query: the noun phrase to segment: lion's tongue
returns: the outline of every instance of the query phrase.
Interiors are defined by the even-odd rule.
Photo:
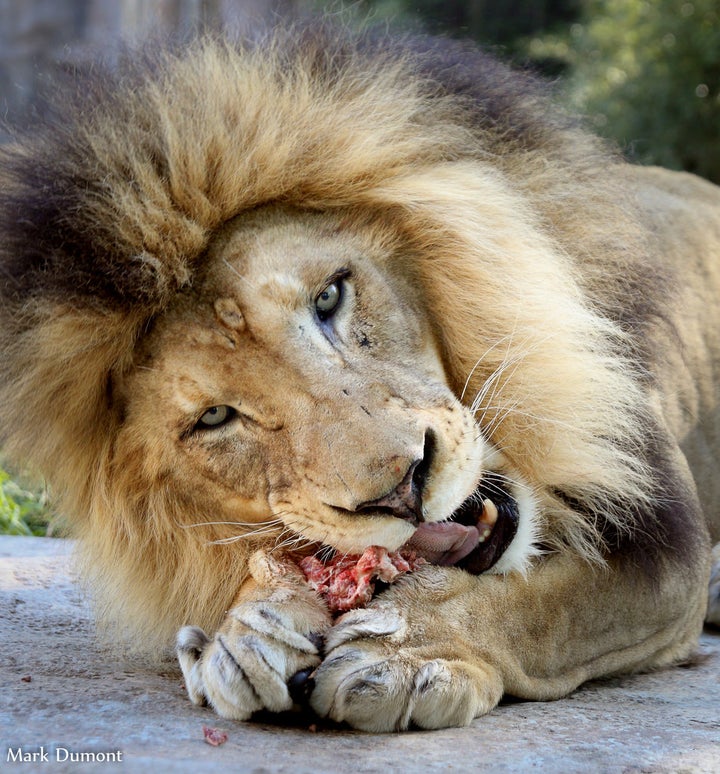
[[[404,547],[415,551],[429,562],[433,564],[448,566],[456,564],[478,546],[480,535],[478,529],[474,526],[466,526],[456,522],[446,522],[421,523]]]

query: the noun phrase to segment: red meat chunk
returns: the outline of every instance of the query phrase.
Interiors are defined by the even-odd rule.
[[[425,560],[416,556],[415,551],[390,552],[380,546],[370,546],[360,555],[337,555],[327,563],[322,562],[314,556],[305,557],[299,564],[310,586],[324,598],[331,612],[335,614],[367,605],[372,598],[375,588],[375,581],[379,580],[385,583],[392,583],[399,577],[425,564]]]
[[[223,744],[227,741],[228,737],[226,733],[218,729],[205,726],[203,726],[203,732],[205,741],[212,746],[219,746]]]

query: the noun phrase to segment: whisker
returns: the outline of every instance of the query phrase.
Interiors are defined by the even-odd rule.
[[[195,528],[209,526],[234,526],[253,527],[278,526],[284,522],[279,518],[258,522],[245,522],[232,520],[222,521],[211,521],[199,522],[191,524],[183,524],[179,523],[176,525],[183,529]]]
[[[294,549],[298,549],[313,545],[314,541],[309,540],[301,535],[295,535],[290,537],[289,537],[282,542],[273,546],[270,550],[271,553],[291,548]]]
[[[475,362],[475,365],[471,368],[461,392],[460,393],[460,402],[462,403],[468,388],[470,386],[470,382],[478,368],[488,355],[506,339],[512,336],[512,334],[508,334],[508,336],[504,336],[487,349],[483,353]]]
[[[352,491],[347,483],[340,473],[337,467],[336,462],[336,456],[333,452],[331,439],[328,435],[325,440],[329,453],[329,458],[333,467],[333,471],[348,493],[352,496]]]
[[[567,422],[555,418],[544,416],[542,417],[532,412],[526,411],[521,411],[515,408],[510,407],[509,413],[511,413],[534,420],[535,422],[563,427],[572,430],[576,430],[576,427]]]
[[[335,550],[331,546],[327,545],[323,545],[317,550],[316,554],[319,560],[323,563],[327,563],[334,556]]]
[[[314,545],[317,542],[309,539],[296,530],[292,522],[285,521],[285,527],[277,536],[274,544],[270,550],[273,553],[289,549],[297,550]]]
[[[265,528],[264,529],[254,530],[232,536],[217,539],[209,542],[209,544],[227,544],[237,542],[248,539],[255,538],[265,535],[274,535],[276,529]]]
[[[479,409],[481,404],[486,398],[488,392],[492,385],[492,393],[489,398],[490,402],[494,401],[499,387],[501,391],[515,373],[519,366],[529,353],[525,350],[510,359],[508,349],[506,356],[503,360],[488,378],[479,392],[471,404],[470,410],[476,413]],[[506,376],[501,386],[500,377]],[[512,366],[512,371],[508,374],[507,372]]]
[[[496,341],[478,358],[468,375],[459,399],[462,402],[472,377],[479,366],[493,350],[502,344],[505,340],[509,339],[511,342],[515,332],[515,328],[511,333],[507,334]]]
[[[303,538],[302,536],[290,529],[286,528],[276,536],[275,542],[271,550],[274,551],[282,548]]]
[[[243,276],[227,259],[223,258],[223,262],[237,277],[242,282],[251,287],[254,285],[249,281],[247,277]]]
[[[505,337],[495,344],[507,340],[507,345],[505,355],[502,361],[487,379],[469,406],[474,415],[481,411],[481,416],[476,420],[482,425],[488,412],[494,408],[502,408],[494,403],[500,397],[516,372],[521,363],[543,343],[553,336],[549,335],[531,343],[530,337],[516,345],[516,354],[511,357],[510,353],[513,342],[513,335]],[[499,423],[496,418],[494,422],[495,430]]]
[[[530,493],[535,492],[537,488],[531,484],[508,475],[495,471],[490,471],[492,475],[505,483]],[[487,482],[489,488],[494,488],[500,493],[500,489],[498,484],[491,482]]]
[[[483,427],[489,438],[495,433],[504,421],[510,416],[514,414],[519,415],[521,413],[518,408],[520,402],[519,399],[514,402],[506,406],[494,406],[490,405],[485,408],[480,423],[484,419],[486,414],[490,411],[496,412],[490,421]]]

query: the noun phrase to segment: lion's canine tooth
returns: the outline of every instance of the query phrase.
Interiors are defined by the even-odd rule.
[[[497,506],[489,499],[483,500],[483,509],[476,525],[478,532],[478,543],[483,543],[490,535],[497,520],[498,516]]]
[[[483,502],[483,509],[478,522],[484,525],[488,525],[491,529],[495,524],[498,517],[498,513],[497,508],[493,502],[489,499],[485,499]]]

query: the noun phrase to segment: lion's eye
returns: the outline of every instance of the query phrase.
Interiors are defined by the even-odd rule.
[[[336,310],[340,303],[342,296],[342,283],[339,279],[327,285],[315,299],[315,307],[318,317],[322,320],[328,319]]]
[[[198,421],[196,427],[199,429],[213,429],[226,423],[235,416],[235,410],[229,406],[225,405],[211,407],[203,414]]]

